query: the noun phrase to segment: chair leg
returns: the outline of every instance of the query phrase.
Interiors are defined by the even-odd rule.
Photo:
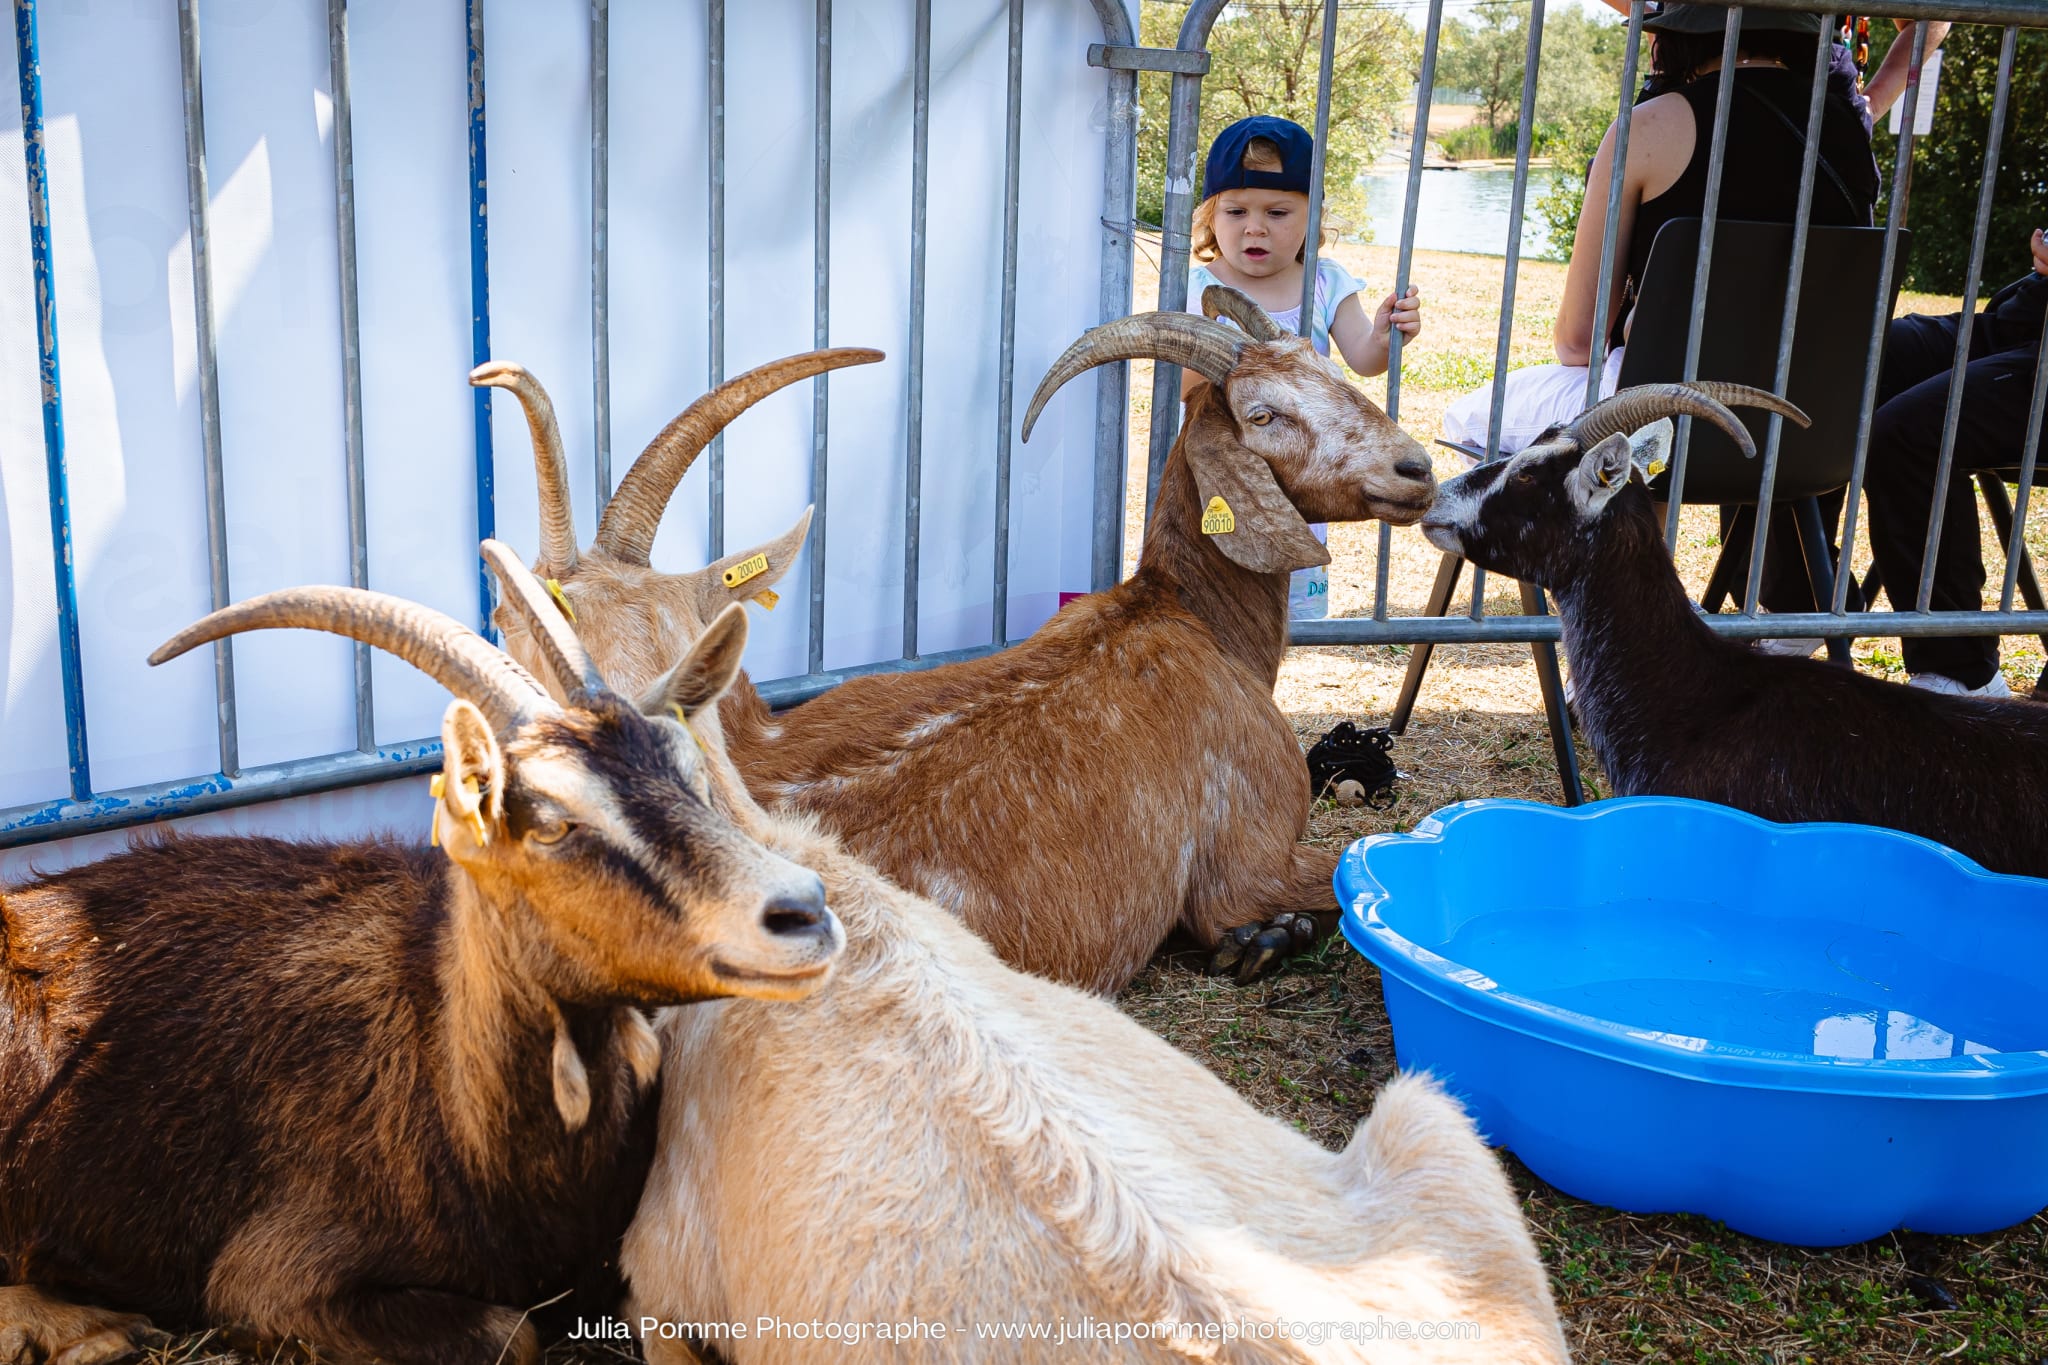
[[[1576,759],[1569,716],[1565,706],[1556,645],[1546,641],[1537,641],[1531,647],[1535,662],[1566,807],[1583,805],[1583,783]],[[1524,613],[1531,616],[1548,614],[1542,590],[1534,585],[1524,582],[1518,584]]]
[[[1417,700],[1424,675],[1433,653],[1433,644],[1422,643],[1411,646],[1411,658],[1388,725],[1390,732],[1396,735],[1404,734]],[[1465,561],[1454,553],[1444,552],[1425,609],[1425,615],[1436,618],[1446,615]]]
[[[1977,483],[1991,516],[2001,544],[2010,544],[2015,510],[2000,475],[1987,471],[1977,473]],[[2022,540],[2018,584],[2023,599],[2031,611],[2043,611],[2043,595],[2030,554]],[[2040,637],[2044,647],[2048,649],[2048,633]],[[2048,673],[2044,673],[2044,680],[2048,680]]]
[[[1738,507],[1733,523],[1724,537],[1722,546],[1701,601],[1702,608],[1710,614],[1717,613],[1734,591],[1738,571],[1746,566],[1755,522],[1755,508],[1746,504]]]
[[[1831,556],[1831,540],[1821,516],[1817,497],[1795,499],[1793,504],[1810,587],[1817,607],[1824,611],[1832,601],[1836,570]],[[1826,645],[1830,662],[1847,667],[1853,667],[1850,640],[1845,636],[1827,638]]]

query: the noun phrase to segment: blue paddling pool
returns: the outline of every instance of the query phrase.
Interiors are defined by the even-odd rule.
[[[2048,881],[1990,874],[1965,857],[1918,837],[1861,825],[1777,825],[1725,807],[1674,798],[1625,798],[1571,810],[1508,800],[1451,805],[1405,834],[1362,838],[1345,853],[1335,878],[1346,938],[1379,967],[1401,1066],[1434,1071],[1466,1102],[1483,1131],[1556,1187],[1586,1200],[1640,1212],[1696,1211],[1755,1236],[1820,1247],[1862,1241],[1901,1227],[1940,1234],[2006,1228],[2048,1205]]]

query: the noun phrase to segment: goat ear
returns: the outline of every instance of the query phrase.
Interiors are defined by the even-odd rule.
[[[736,601],[725,608],[695,642],[686,656],[638,702],[643,714],[660,715],[679,710],[686,720],[717,702],[738,677],[749,630],[744,608]]]
[[[1197,405],[1183,447],[1205,510],[1203,530],[1226,555],[1241,566],[1256,573],[1277,573],[1331,562],[1329,554],[1280,487],[1265,459],[1241,444],[1220,404]]]
[[[797,522],[781,536],[747,550],[725,556],[696,574],[700,618],[708,620],[729,605],[755,599],[771,610],[779,598],[770,590],[792,567],[807,536],[815,507],[807,507]]]
[[[1582,521],[1599,516],[1609,500],[1630,480],[1634,465],[1629,437],[1615,433],[1605,438],[1583,454],[1579,463],[1567,477],[1567,489]]]
[[[445,711],[442,728],[443,766],[436,783],[435,838],[454,855],[475,854],[484,849],[502,826],[504,758],[496,737],[484,714],[470,702],[458,699]]]

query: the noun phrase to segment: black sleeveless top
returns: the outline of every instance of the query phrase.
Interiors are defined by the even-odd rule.
[[[1736,70],[1718,219],[1792,223],[1796,210],[1811,79],[1810,73],[1772,67],[1749,67]],[[1824,98],[1819,152],[1823,165],[1816,168],[1810,221],[1821,226],[1868,226],[1880,184],[1868,132],[1850,102],[1832,88]],[[1703,216],[1720,71],[1693,80],[1675,92],[1690,104],[1696,131],[1693,155],[1677,181],[1665,192],[1640,204],[1630,241],[1628,268],[1630,301],[1642,279],[1657,232],[1669,220]],[[1622,324],[1629,310],[1624,307],[1609,344],[1622,345]],[[1831,167],[1842,183],[1839,187],[1824,167]]]

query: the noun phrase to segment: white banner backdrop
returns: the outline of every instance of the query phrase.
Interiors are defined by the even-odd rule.
[[[150,670],[148,650],[208,609],[208,562],[176,7],[150,0],[47,0],[39,8],[64,417],[93,780],[98,791],[213,773],[218,764],[210,651]],[[333,132],[324,0],[199,0],[231,596],[348,578]],[[474,621],[476,503],[471,391],[466,34],[461,4],[357,0],[349,6],[370,583]],[[892,658],[900,653],[910,251],[912,4],[907,0],[839,0],[833,17],[830,344],[880,347],[888,361],[831,376],[826,668]],[[920,642],[925,653],[986,642],[991,628],[1007,22],[1007,0],[947,0],[933,5]],[[580,540],[594,529],[588,7],[551,0],[490,0],[485,9],[492,354],[530,367],[554,394],[569,452]],[[614,0],[610,7],[610,392],[614,475],[705,385],[708,371],[706,14],[702,1]],[[813,345],[814,0],[750,0],[726,12],[726,374]],[[0,808],[64,796],[67,778],[19,108],[0,102],[0,781]],[[1102,31],[1089,0],[1033,0],[1026,15],[1015,425],[1044,366],[1096,318],[1106,77],[1084,61]],[[1083,383],[1052,404],[1030,444],[1014,443],[1009,628],[1025,634],[1088,582],[1094,388]],[[235,641],[241,760],[249,766],[347,750],[355,743],[348,643],[295,632],[264,632]],[[728,550],[778,534],[811,502],[812,390],[803,383],[763,403],[732,427],[726,441]],[[529,555],[538,541],[530,447],[515,401],[493,401],[497,534]],[[435,735],[446,694],[402,664],[380,656],[374,677],[379,743]],[[757,614],[749,670],[766,679],[806,668],[808,549],[774,614]],[[654,549],[658,567],[688,570],[709,558],[707,460],[680,490]],[[385,822],[372,790],[294,807],[290,829]]]

